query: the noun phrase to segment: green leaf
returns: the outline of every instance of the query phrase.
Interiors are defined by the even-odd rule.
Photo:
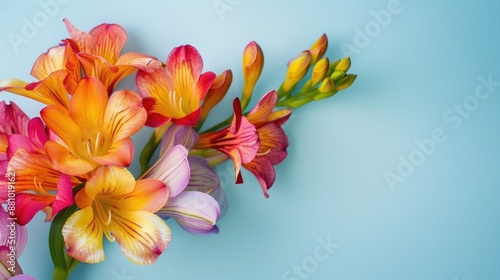
[[[67,220],[77,209],[76,203],[75,204],[64,209],[57,214],[52,221],[49,232],[49,247],[50,253],[54,266],[53,280],[59,280],[66,279],[71,271],[79,262],[66,254],[64,241],[62,233],[62,229]],[[74,195],[85,186],[84,182],[73,189],[73,195]]]

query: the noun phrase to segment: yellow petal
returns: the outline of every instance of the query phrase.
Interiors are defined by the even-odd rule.
[[[97,263],[103,261],[105,258],[103,247],[103,231],[100,225],[94,218],[92,207],[88,207],[72,214],[68,219],[63,227],[62,232],[68,255],[82,262],[89,263]]]
[[[137,210],[144,210],[152,213],[156,212],[163,207],[166,203],[168,198],[169,192],[167,187],[162,181],[154,179],[143,179],[137,181],[134,191],[122,198],[125,203],[121,203],[122,208],[130,211]]]
[[[36,91],[26,90],[25,87],[27,83],[21,80],[17,79],[2,79],[4,80],[0,80],[0,91],[6,91],[26,97],[30,98],[45,104],[53,104],[50,99],[44,96],[39,95]]]
[[[146,211],[121,211],[118,213],[113,213],[113,221],[110,226],[111,230],[120,246],[121,250],[128,259],[137,264],[142,265],[150,264],[156,261],[159,256],[167,247],[171,238],[170,230],[163,220],[156,215]]]
[[[112,194],[112,196],[119,197],[130,193],[134,190],[135,186],[135,179],[133,175],[125,168],[118,167],[114,166],[106,166],[97,170],[91,178],[87,182],[85,187],[85,191],[89,198],[93,200],[97,194]]]
[[[145,124],[147,117],[147,113],[142,104],[142,99],[135,92],[128,90],[121,90],[113,93],[109,99],[108,106],[104,118],[104,123],[107,125],[106,129],[114,141],[118,141],[129,137],[141,129]]]

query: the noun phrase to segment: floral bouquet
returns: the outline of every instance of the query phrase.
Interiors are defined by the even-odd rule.
[[[212,72],[203,72],[203,59],[193,46],[185,45],[174,48],[164,62],[154,57],[134,52],[120,54],[128,36],[121,26],[114,24],[101,24],[87,33],[75,28],[68,19],[64,21],[70,36],[38,57],[30,73],[37,81],[29,83],[16,79],[0,80],[0,91],[6,91],[36,100],[46,105],[40,112],[40,117],[29,118],[15,103],[0,102],[0,170],[5,174],[0,181],[0,218],[7,226],[1,226],[0,245],[1,278],[34,279],[23,274],[17,259],[23,250],[27,236],[25,227],[40,210],[46,213],[46,221],[50,222],[49,247],[54,266],[53,279],[66,279],[78,262],[97,263],[104,260],[103,240],[116,241],[124,255],[132,262],[141,265],[152,264],[166,249],[172,236],[166,222],[174,220],[186,231],[196,234],[218,233],[217,221],[227,204],[219,179],[213,168],[229,159],[234,164],[234,182],[242,183],[241,167],[245,168],[255,176],[266,199],[276,176],[274,167],[287,157],[288,139],[282,127],[294,109],[314,101],[325,99],[350,86],[357,76],[346,73],[350,66],[349,57],[330,62],[324,55],[328,44],[326,35],[322,35],[314,44],[289,62],[286,76],[278,89],[266,92],[252,109],[247,109],[264,65],[264,54],[257,42],[250,42],[243,51],[243,85],[241,97],[233,100],[233,115],[208,128],[203,125],[213,108],[224,98],[232,83],[233,73],[229,69],[218,75]],[[130,137],[146,126],[156,128],[140,154],[141,174],[136,177],[128,169],[134,158],[134,144]],[[135,89],[116,90],[117,84],[124,78],[135,73]]]

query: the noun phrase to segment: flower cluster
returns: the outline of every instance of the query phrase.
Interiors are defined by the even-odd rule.
[[[274,166],[282,162],[287,156],[288,139],[283,128],[293,109],[314,101],[329,97],[351,85],[357,76],[346,73],[350,66],[349,58],[331,62],[324,56],[328,43],[326,35],[321,36],[314,44],[289,62],[286,77],[277,91],[272,90],[263,95],[254,108],[246,111],[265,63],[263,52],[257,43],[249,42],[243,53],[243,86],[241,98],[233,99],[233,116],[208,129],[203,126],[212,109],[224,98],[232,83],[233,73],[227,70],[218,75],[209,71],[204,72],[202,57],[193,46],[185,45],[174,48],[164,62],[154,57],[134,52],[121,53],[127,38],[125,30],[117,24],[102,24],[85,33],[64,19],[70,37],[38,57],[30,74],[37,80],[29,83],[16,79],[0,80],[0,90],[24,96],[45,104],[38,117],[30,118],[14,103],[0,102],[0,169],[4,174],[15,172],[15,204],[13,218],[19,226],[25,226],[40,211],[46,212],[46,221],[52,221],[51,236],[55,240],[51,252],[58,273],[69,273],[75,261],[97,263],[104,260],[103,240],[116,241],[124,255],[133,262],[142,265],[153,263],[168,246],[171,234],[165,220],[171,218],[187,231],[196,234],[218,233],[216,223],[226,203],[220,180],[213,167],[230,159],[234,166],[236,183],[243,183],[241,167],[254,174],[266,198],[276,178]],[[154,128],[154,132],[140,155],[141,175],[136,178],[128,169],[134,158],[134,144],[130,137],[146,126]],[[137,92],[128,89],[116,90],[117,85],[123,78],[135,74]],[[0,179],[0,203],[8,204],[10,185],[7,178]],[[62,268],[57,262],[58,249],[64,253]],[[56,242],[61,235],[61,243]]]

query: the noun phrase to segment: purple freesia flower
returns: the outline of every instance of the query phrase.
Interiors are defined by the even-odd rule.
[[[165,135],[160,152],[160,159],[142,176],[145,178],[153,178],[162,180],[169,188],[170,192],[169,199],[163,208],[156,213],[161,217],[166,218],[170,217],[176,220],[182,228],[191,233],[198,234],[217,233],[218,229],[216,223],[220,215],[220,207],[218,201],[211,196],[212,191],[220,197],[221,190],[213,191],[220,188],[219,180],[212,177],[218,177],[208,165],[199,164],[201,158],[198,159],[188,158],[188,150],[192,148],[198,140],[198,136],[194,130],[186,126],[171,125]],[[200,173],[209,174],[205,176],[207,184],[202,184],[204,180]],[[214,186],[210,188],[199,188],[200,185]],[[192,185],[189,185],[193,182],[197,182]]]

